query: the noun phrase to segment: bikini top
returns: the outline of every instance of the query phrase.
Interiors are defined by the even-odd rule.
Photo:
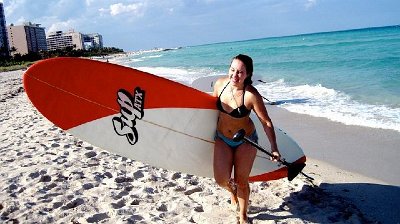
[[[228,113],[223,107],[222,105],[221,96],[223,92],[229,84],[231,82],[228,82],[221,92],[218,98],[217,103],[216,105],[218,110],[231,116],[237,118],[242,118],[247,116],[250,114],[251,110],[247,109],[247,108],[244,104],[244,96],[245,90],[243,93],[243,101],[242,99],[243,104],[235,109]]]

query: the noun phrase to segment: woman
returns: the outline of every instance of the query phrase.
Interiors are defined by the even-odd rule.
[[[215,82],[213,96],[218,97],[217,106],[220,111],[217,125],[217,129],[215,139],[216,141],[214,151],[214,177],[218,185],[228,190],[231,194],[231,201],[232,205],[239,208],[239,215],[240,223],[247,223],[247,212],[250,190],[248,179],[253,165],[257,150],[249,144],[243,141],[239,142],[235,142],[231,139],[240,129],[244,129],[247,137],[257,142],[258,138],[253,121],[249,118],[251,110],[256,113],[262,124],[265,132],[271,144],[272,153],[274,156],[274,160],[281,158],[277,147],[274,128],[263,101],[262,97],[252,85],[253,64],[252,59],[248,56],[240,54],[232,59],[228,77],[221,78]],[[232,181],[231,177],[231,173],[234,168],[234,177]]]

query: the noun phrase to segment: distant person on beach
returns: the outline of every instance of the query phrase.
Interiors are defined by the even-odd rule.
[[[252,86],[253,62],[251,57],[240,54],[232,59],[228,75],[216,81],[214,88],[213,96],[218,97],[217,103],[217,107],[220,111],[217,125],[217,129],[215,138],[214,159],[213,165],[214,171],[214,177],[218,185],[228,190],[231,194],[231,203],[234,208],[239,211],[239,215],[240,223],[247,223],[248,220],[247,213],[250,192],[249,181],[249,176],[258,150],[244,141],[236,142],[231,139],[240,129],[244,129],[247,137],[257,143],[258,137],[253,121],[249,118],[252,109],[256,113],[262,124],[266,134],[270,142],[274,161],[280,158],[280,154],[278,149],[273,125],[263,102],[263,98],[256,89]],[[234,178],[231,178],[231,173],[234,168]]]

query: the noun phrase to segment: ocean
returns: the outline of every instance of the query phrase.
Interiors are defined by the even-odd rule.
[[[254,85],[265,98],[277,102],[277,106],[284,108],[292,112],[327,118],[348,125],[356,125],[400,131],[400,26],[383,27],[341,31],[268,38],[183,47],[174,49],[157,49],[132,53],[125,57],[118,58],[117,63],[155,74],[190,86],[193,81],[201,77],[227,74],[232,57],[238,54],[246,54],[252,57],[254,62]]]

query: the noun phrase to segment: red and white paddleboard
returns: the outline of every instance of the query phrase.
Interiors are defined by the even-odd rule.
[[[213,156],[214,138],[218,113],[216,106],[216,99],[208,94],[175,82],[147,73],[126,67],[87,59],[73,58],[56,58],[41,61],[31,66],[24,74],[24,87],[29,98],[35,107],[48,119],[56,125],[79,138],[108,151],[161,168],[207,177],[213,177]],[[282,178],[287,176],[287,171],[285,167],[279,167],[277,163],[269,161],[267,157],[260,152],[254,164],[251,175],[251,181],[263,181]],[[277,140],[282,156],[287,162],[306,161],[302,150],[293,140],[280,130],[276,128]],[[268,141],[257,118],[252,115],[259,133],[260,143],[268,149],[269,145]]]

